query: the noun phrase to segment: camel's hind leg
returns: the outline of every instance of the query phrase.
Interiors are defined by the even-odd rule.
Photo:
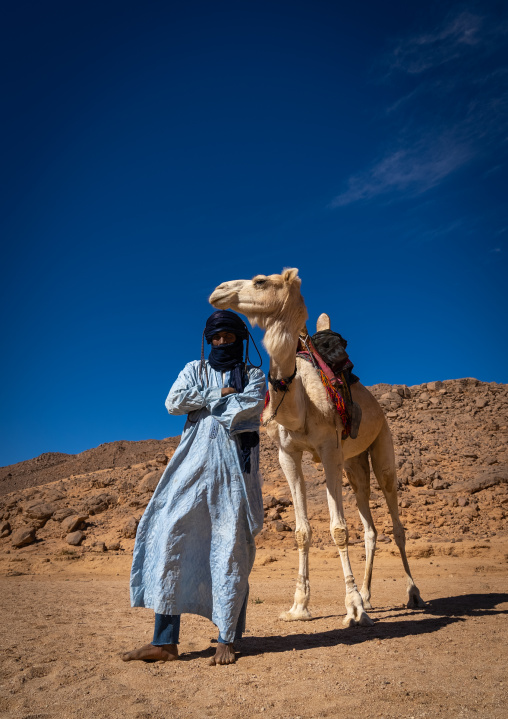
[[[398,507],[397,484],[393,443],[390,431],[386,422],[370,448],[370,453],[373,470],[385,497],[392,520],[394,538],[401,556],[407,580],[408,603],[406,607],[411,608],[425,607],[425,602],[420,598],[420,593],[411,575],[405,548],[405,532],[399,517]]]
[[[280,448],[279,453],[279,461],[290,488],[293,500],[296,525],[295,535],[299,552],[299,572],[293,604],[289,611],[281,613],[280,618],[285,621],[309,620],[313,617],[308,609],[310,594],[308,559],[312,533],[307,515],[306,494],[305,483],[301,466],[302,452],[288,452]]]
[[[364,578],[362,587],[360,591],[365,609],[372,609],[370,601],[372,576],[377,534],[369,504],[370,494],[370,471],[368,453],[364,452],[360,455],[347,459],[344,468],[351,486],[355,494],[358,509],[364,529],[364,534],[366,561]]]
[[[344,625],[350,627],[358,624],[369,627],[373,622],[365,611],[361,595],[356,586],[350,562],[348,550],[348,535],[346,521],[344,516],[342,496],[342,459],[341,450],[331,443],[320,449],[321,459],[326,476],[327,494],[330,516],[330,529],[332,537],[338,549],[343,569],[346,587],[346,616],[344,620]]]

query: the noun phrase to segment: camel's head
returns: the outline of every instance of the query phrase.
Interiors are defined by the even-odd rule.
[[[208,301],[217,309],[230,309],[246,316],[252,325],[258,325],[265,330],[268,321],[280,318],[283,314],[285,319],[300,322],[299,327],[303,327],[307,318],[307,314],[303,298],[300,292],[301,281],[296,268],[282,270],[282,274],[264,275],[257,275],[251,280],[237,280],[222,283],[214,290]]]

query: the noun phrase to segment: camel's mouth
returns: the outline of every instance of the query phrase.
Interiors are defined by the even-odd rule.
[[[234,297],[236,293],[230,290],[226,290],[217,288],[209,297],[209,303],[217,309],[227,309],[231,308],[231,304]]]

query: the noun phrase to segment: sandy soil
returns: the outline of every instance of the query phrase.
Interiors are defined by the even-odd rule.
[[[282,546],[259,550],[252,576],[247,631],[235,666],[208,667],[208,659],[214,651],[215,627],[205,619],[185,615],[182,621],[181,661],[168,664],[122,663],[119,653],[150,641],[153,624],[151,611],[129,608],[128,589],[129,555],[73,555],[71,549],[47,558],[27,547],[0,560],[0,591],[2,610],[0,716],[33,719],[79,717],[163,718],[260,716],[287,719],[346,716],[382,718],[459,717],[503,718],[508,716],[507,643],[508,583],[508,541],[495,538],[489,542],[414,544],[411,562],[414,577],[429,605],[425,612],[404,609],[405,591],[400,562],[390,547],[381,547],[377,553],[373,585],[373,628],[342,629],[344,583],[333,546],[311,549],[312,621],[287,624],[278,620],[279,613],[291,604],[298,552]],[[355,545],[350,551],[358,580],[363,572],[361,547]]]

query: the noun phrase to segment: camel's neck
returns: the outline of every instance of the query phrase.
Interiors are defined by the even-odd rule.
[[[270,357],[270,376],[274,379],[284,379],[289,378],[294,374],[296,363],[296,354],[299,334],[301,329],[302,321],[292,326],[280,319],[276,319],[266,327],[263,343]],[[305,424],[305,410],[304,389],[298,374],[291,383],[288,391],[283,396],[281,392],[276,392],[272,385],[269,385],[270,400],[270,406],[272,413],[278,406],[276,421],[289,430],[297,431],[302,430]]]
[[[265,335],[263,343],[266,348],[270,358],[270,375],[275,379],[280,379],[289,377],[293,375],[295,367],[299,330],[291,330],[280,321],[276,321],[271,326],[266,329]]]

